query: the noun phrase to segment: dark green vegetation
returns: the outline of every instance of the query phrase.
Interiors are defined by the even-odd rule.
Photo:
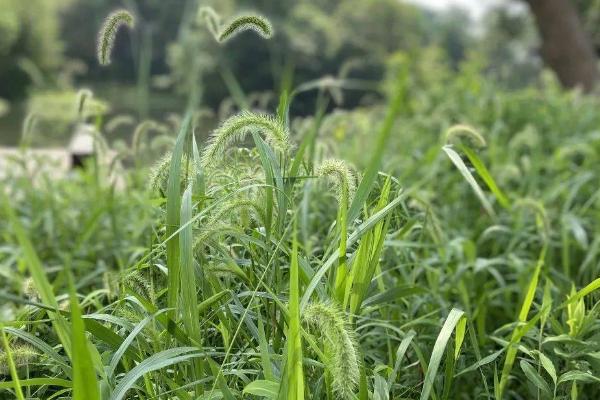
[[[388,77],[378,92],[383,104],[323,115],[329,99],[343,95],[347,79],[322,79],[281,94],[278,108],[265,114],[250,110],[226,117],[205,144],[192,135],[203,119],[196,110],[184,111],[180,119],[163,123],[144,121],[136,128],[132,145],[119,147],[118,157],[133,168],[119,172],[120,182],[114,181],[115,163],[92,162],[68,179],[55,180],[51,173],[31,171],[17,159],[0,187],[0,257],[2,336],[0,398],[147,399],[211,399],[260,398],[283,399],[467,399],[478,398],[595,399],[600,396],[599,277],[600,260],[598,171],[600,167],[599,100],[562,90],[548,77],[539,88],[507,92],[482,75],[476,59],[464,63],[456,73],[442,62],[419,63],[399,56],[387,65]],[[312,93],[317,100],[313,118],[295,118],[289,107],[298,93]],[[92,115],[93,99],[84,91],[71,101],[80,119]],[[145,166],[166,146],[168,154],[152,168]],[[112,122],[94,118],[98,129],[103,130]],[[100,154],[106,145],[99,135],[95,143]]]

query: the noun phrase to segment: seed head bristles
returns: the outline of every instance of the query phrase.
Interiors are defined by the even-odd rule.
[[[249,14],[236,17],[222,27],[218,36],[218,42],[222,43],[227,41],[244,31],[249,30],[253,30],[260,36],[263,38],[268,39],[272,36],[273,30],[269,21],[265,17],[254,14]]]
[[[34,302],[39,302],[40,298],[40,294],[35,285],[33,278],[29,277],[24,280],[22,288],[23,292],[24,295],[30,300]]]
[[[126,125],[132,125],[135,123],[135,119],[132,116],[123,114],[125,115],[118,115],[114,117],[107,122],[105,126],[106,132],[113,133],[119,128]]]
[[[197,20],[198,24],[199,23],[205,22],[209,30],[215,39],[218,40],[221,23],[221,19],[218,13],[211,7],[207,6],[203,6],[198,9]]]
[[[114,11],[107,16],[101,29],[99,32],[97,40],[97,55],[99,63],[104,66],[109,65],[111,61],[110,57],[117,33],[120,27],[124,25],[128,26],[130,29],[134,27],[134,19],[130,12],[124,9],[120,9]]]
[[[170,150],[174,147],[175,143],[175,139],[172,137],[166,134],[161,134],[161,135],[154,137],[151,142],[150,147],[153,151],[157,151],[162,149],[169,150]]]
[[[137,155],[140,149],[140,145],[142,137],[150,130],[155,128],[158,124],[152,120],[145,120],[138,124],[135,129],[132,138],[131,149],[134,156]]]
[[[193,247],[195,253],[200,251],[209,244],[211,244],[218,247],[220,245],[217,239],[213,240],[214,235],[220,237],[224,235],[239,233],[239,229],[237,229],[230,225],[217,221],[216,222],[211,220],[212,225],[207,224],[203,224],[199,231],[195,233],[195,237]]]
[[[152,193],[164,197],[166,196],[169,171],[171,160],[171,153],[167,153],[157,162],[150,172],[148,182],[148,187]],[[190,171],[186,171],[185,167],[188,163],[188,157],[184,155],[182,159],[182,167],[180,172],[181,174],[181,190],[183,191],[189,183],[191,179],[196,176],[196,168],[194,168],[194,162],[190,160]]]
[[[290,147],[289,138],[289,132],[282,122],[276,118],[271,116],[245,111],[237,115],[233,116],[228,119],[218,128],[213,133],[209,139],[202,155],[202,169],[213,168],[221,163],[226,149],[233,143],[240,141],[252,130],[260,130],[264,135],[266,142],[275,149],[284,153],[288,151]]]
[[[35,349],[28,345],[15,345],[13,348],[12,344],[10,352],[16,367],[19,368],[27,366],[31,366],[39,356]],[[6,375],[9,373],[8,366],[8,358],[6,352],[0,349],[0,375]]]
[[[77,99],[77,114],[80,119],[84,116],[83,112],[85,105],[86,101],[93,96],[93,95],[92,91],[86,88],[79,90],[76,97]]]
[[[486,142],[484,138],[477,130],[470,126],[461,124],[450,127],[446,132],[446,143],[449,144],[455,139],[462,137],[466,137],[470,139],[471,143],[476,147],[486,147]]]
[[[535,212],[536,216],[536,223],[539,231],[544,241],[548,240],[550,233],[550,221],[547,214],[546,210],[544,206],[541,202],[531,198],[523,198],[515,201],[513,206],[515,209],[522,208],[530,208]]]
[[[354,331],[350,327],[344,314],[335,304],[314,303],[307,306],[304,311],[302,317],[305,323],[316,329],[324,341],[326,354],[329,358],[330,365],[326,366],[331,373],[333,389],[339,399],[353,399],[356,391],[359,379],[359,360],[358,347]]]
[[[124,284],[128,286],[137,293],[143,296],[147,299],[154,303],[156,297],[154,288],[151,281],[147,278],[139,271],[137,270],[127,275],[124,279]]]
[[[224,204],[211,219],[214,222],[222,220],[225,216],[233,212],[238,209],[245,209],[249,208],[253,210],[255,214],[254,218],[259,224],[264,224],[266,220],[266,215],[264,210],[259,203],[252,200],[244,199],[238,199]]]
[[[346,198],[349,204],[350,203],[354,195],[356,188],[356,176],[345,161],[336,159],[329,159],[322,162],[322,163],[316,172],[317,175],[323,177],[330,177],[333,179],[335,188],[336,188],[338,199],[341,203],[343,196],[347,196]]]

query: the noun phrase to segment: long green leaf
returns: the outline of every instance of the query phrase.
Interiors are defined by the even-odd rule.
[[[347,220],[351,223],[358,215],[361,209],[365,203],[377,177],[387,145],[390,136],[396,119],[404,103],[407,85],[407,71],[403,68],[397,79],[396,87],[394,89],[394,97],[389,103],[386,116],[382,126],[376,138],[376,144],[370,160],[363,177],[358,187],[348,213]]]
[[[204,353],[197,352],[196,347],[181,347],[162,351],[151,356],[140,363],[126,374],[121,380],[109,397],[110,400],[122,400],[125,396],[128,390],[132,388],[136,381],[145,374],[168,366],[186,361],[190,359],[204,356]]]
[[[347,246],[350,247],[388,215],[395,207],[397,207],[404,198],[404,195],[400,195],[382,209],[370,217],[356,228],[348,238]],[[318,271],[314,274],[305,290],[300,303],[300,309],[303,310],[306,306],[321,280],[330,268],[334,265],[338,258],[338,250],[335,250],[323,264]]]
[[[296,236],[296,225],[294,225],[294,234],[291,257],[290,270],[290,281],[289,314],[287,336],[287,347],[288,351],[287,358],[287,399],[292,400],[304,400],[304,385],[303,364],[300,319],[299,299],[298,244]]]
[[[72,337],[73,354],[72,355],[73,381],[73,400],[100,400],[100,395],[99,386],[92,356],[90,352],[91,343],[89,343],[85,333],[85,326],[81,314],[79,303],[76,295],[72,277],[70,271],[67,271],[69,286],[69,293],[71,313]]]
[[[483,206],[490,216],[495,217],[496,215],[495,211],[477,182],[461,158],[459,154],[454,151],[451,146],[446,145],[442,149],[448,156],[452,162],[463,176],[474,192],[480,201]]]
[[[518,344],[523,333],[523,326],[517,325],[514,330],[512,335],[511,342],[509,343],[505,360],[501,374],[498,390],[500,397],[504,394],[517,352]],[[540,273],[544,262],[546,251],[546,246],[544,246],[541,252],[527,289],[518,317],[518,322],[522,323],[526,321],[530,310],[538,283]]]
[[[251,382],[244,387],[243,393],[265,398],[272,399],[276,399],[279,391],[279,383],[267,380],[257,380]]]
[[[40,260],[25,230],[8,201],[3,190],[0,190],[0,198],[10,221],[22,251],[23,256],[32,278],[36,289],[39,293],[43,304],[58,310],[59,306],[48,278]],[[49,312],[52,317],[52,324],[67,354],[71,355],[71,349],[70,332],[67,324],[64,318],[59,313]]]
[[[2,337],[2,343],[7,360],[10,373],[12,380],[11,385],[14,389],[18,400],[25,400],[17,370],[13,359],[12,354],[8,340],[6,334],[2,325],[0,325],[1,339]]]
[[[454,329],[464,317],[464,311],[454,308],[449,314],[436,340],[425,375],[424,382],[420,397],[420,400],[428,400],[433,389],[434,382],[442,357],[445,352],[446,347]]]
[[[167,214],[166,237],[171,237],[180,228],[181,179],[182,157],[191,119],[191,113],[188,112],[181,126],[171,158],[167,188]],[[168,290],[167,301],[170,319],[176,320],[180,283],[180,260],[179,235],[176,235],[167,242],[167,267],[169,271],[168,278]]]

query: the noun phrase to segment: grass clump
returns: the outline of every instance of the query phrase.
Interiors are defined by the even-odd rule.
[[[600,162],[598,100],[549,88],[505,93],[463,65],[450,82],[429,81],[409,64],[385,86],[396,88],[382,104],[326,114],[328,92],[319,87],[316,116],[294,119],[293,94],[316,87],[310,82],[282,95],[275,115],[244,111],[225,119],[205,144],[199,140],[202,127],[195,104],[170,122],[96,119],[97,132],[130,128],[133,140],[118,152],[125,165],[120,188],[108,178],[110,170],[87,165],[61,180],[43,169],[32,171],[23,157],[15,157],[0,184],[0,310],[3,347],[0,351],[0,398],[213,399],[217,398],[324,399],[595,399],[600,396],[598,356],[600,261],[599,191],[595,179]],[[205,8],[198,13],[214,35],[222,30],[219,15]],[[65,112],[88,108],[93,99],[72,95]],[[168,153],[151,163],[160,148]],[[469,124],[455,127],[457,118]]]

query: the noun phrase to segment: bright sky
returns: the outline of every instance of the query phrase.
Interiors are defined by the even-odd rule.
[[[460,7],[470,12],[476,19],[482,16],[489,8],[502,2],[504,0],[408,0],[409,2],[437,10],[441,10],[455,6]]]

